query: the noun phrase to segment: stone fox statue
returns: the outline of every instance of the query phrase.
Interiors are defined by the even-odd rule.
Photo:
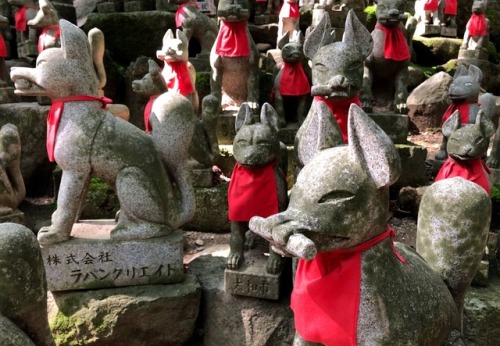
[[[24,182],[20,168],[21,154],[21,143],[19,133],[17,127],[11,124],[6,124],[0,128],[0,207],[5,207],[8,209],[16,209],[21,202],[25,198],[26,192]]]
[[[56,161],[63,171],[57,202],[57,210],[53,213],[51,226],[42,228],[37,236],[42,245],[64,241],[68,239],[81,205],[84,201],[91,177],[99,177],[115,186],[121,208],[116,227],[111,234],[111,238],[116,240],[142,238],[150,238],[167,235],[187,221],[192,217],[195,205],[193,192],[188,180],[184,165],[193,131],[194,117],[193,107],[188,99],[179,94],[167,93],[161,95],[153,106],[151,119],[153,130],[150,136],[131,124],[116,118],[104,110],[105,99],[97,97],[98,77],[87,37],[79,28],[67,21],[61,20],[61,48],[47,49],[40,54],[35,68],[15,68],[10,72],[18,95],[49,96],[53,103],[48,119],[47,147],[49,158]],[[179,194],[175,193],[171,178],[179,190]]]
[[[27,22],[27,23],[30,28],[34,28],[40,30],[40,34],[38,38],[38,53],[42,52],[45,49],[60,46],[60,38],[59,17],[57,11],[51,3],[47,0],[39,0],[39,9],[35,17]]]
[[[250,220],[249,228],[272,243],[274,250],[285,255],[300,257],[294,281],[291,304],[295,317],[296,335],[294,345],[389,345],[395,343],[403,345],[440,345],[460,337],[460,318],[463,307],[463,297],[480,262],[489,228],[491,202],[484,190],[476,184],[461,178],[446,179],[431,185],[423,198],[419,218],[417,246],[425,261],[409,246],[392,242],[393,232],[387,224],[389,201],[389,187],[399,176],[401,167],[398,153],[388,136],[356,105],[351,105],[348,124],[349,144],[321,150],[306,163],[292,189],[287,210],[267,218],[255,217]]]

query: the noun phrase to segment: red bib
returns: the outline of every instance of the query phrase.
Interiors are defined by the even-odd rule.
[[[444,11],[444,14],[447,15],[457,15],[457,0],[446,0]]]
[[[319,96],[315,96],[314,100],[325,103],[328,107],[335,118],[340,128],[343,137],[344,143],[348,143],[348,134],[347,130],[348,124],[348,112],[351,104],[353,103],[361,107],[361,103],[359,99],[358,95],[351,98],[342,100],[335,100],[325,99]]]
[[[384,52],[384,58],[399,61],[410,59],[411,55],[403,31],[399,26],[391,27],[387,27],[380,25],[376,25],[375,28],[383,31],[385,35]]]
[[[485,162],[480,158],[469,160],[456,160],[450,157],[445,162],[436,176],[435,181],[443,180],[443,179],[455,177],[461,177],[477,184],[483,188],[491,196],[491,189],[488,177],[491,173]]]
[[[438,10],[438,0],[426,0],[424,5],[424,9],[425,11],[429,11],[433,12],[437,10]]]
[[[318,253],[315,258],[310,261],[299,259],[291,299],[291,307],[294,312],[295,326],[297,331],[302,338],[310,342],[321,343],[325,345],[353,346],[357,345],[357,326],[359,309],[361,278],[361,258],[363,252],[388,237],[394,238],[395,234],[389,226],[386,231],[365,243],[349,249],[341,249],[328,252]],[[406,260],[397,252],[393,244],[393,252],[402,263],[406,264]]]
[[[469,119],[470,113],[470,104],[475,103],[477,103],[477,101],[464,101],[462,102],[456,102],[458,103],[452,102],[450,105],[446,110],[442,117],[441,124],[442,124],[457,110],[459,111],[461,122],[461,124],[468,124],[470,123]]]
[[[44,43],[46,36],[50,36],[47,34],[48,30],[53,30],[54,32],[53,36],[56,40],[60,35],[60,27],[56,25],[52,26],[51,26],[43,28],[38,40],[38,53],[40,53],[46,48],[44,44]]]
[[[103,97],[99,97],[88,95],[76,95],[52,100],[52,106],[50,107],[47,119],[47,132],[46,147],[50,163],[55,161],[54,155],[54,151],[56,142],[56,137],[61,116],[64,110],[64,105],[66,102],[87,101],[99,101],[102,105],[102,109],[106,109],[106,105],[112,102],[110,99]]]
[[[280,83],[280,93],[283,95],[288,95],[293,96],[302,95],[310,93],[310,87],[309,82],[305,73],[302,65],[300,62],[294,63],[283,62],[281,63],[282,71]]]
[[[278,213],[278,200],[277,189],[274,171],[275,161],[265,166],[259,167],[246,167],[237,162],[235,166],[231,178],[228,191],[229,221],[249,221],[251,217],[256,216],[267,217]]]
[[[250,56],[250,48],[249,39],[247,33],[247,21],[239,22],[227,22],[221,21],[219,32],[216,41],[216,53],[221,56],[236,57],[243,57]]]
[[[179,93],[184,96],[188,95],[194,92],[194,88],[189,72],[188,65],[188,61],[182,61],[178,62],[166,62],[163,71],[162,69],[162,74],[165,80],[166,85],[168,89]]]
[[[1,33],[0,36],[0,58],[4,58],[7,57],[7,48],[3,37]]]
[[[488,34],[487,29],[487,25],[486,21],[485,14],[476,14],[474,12],[469,20],[468,25],[469,34],[472,36],[485,36]]]
[[[148,134],[152,131],[152,127],[150,121],[150,117],[152,109],[152,108],[154,101],[162,94],[158,94],[154,95],[151,95],[145,107],[143,115],[144,118],[145,130]]]
[[[182,27],[184,19],[186,18],[184,8],[188,5],[194,5],[198,8],[199,7],[197,2],[193,1],[190,2],[181,4],[178,8],[175,15],[175,20],[176,26],[177,28]]]
[[[280,18],[299,18],[300,16],[299,7],[297,3],[298,2],[294,2],[290,3],[285,0],[281,8],[279,15]]]
[[[29,8],[34,9],[38,11],[38,8],[34,6],[27,5],[27,6],[20,7],[16,13],[15,14],[15,25],[16,31],[21,32],[22,32],[26,31],[27,27],[27,20],[26,13]]]

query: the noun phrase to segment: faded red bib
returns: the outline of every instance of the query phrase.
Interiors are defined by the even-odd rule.
[[[471,36],[485,36],[488,34],[487,29],[487,25],[486,21],[485,14],[477,14],[473,13],[469,21],[468,29]]]
[[[282,68],[282,71],[280,83],[280,93],[283,95],[288,95],[293,96],[302,95],[310,93],[310,87],[309,82],[303,68],[302,64],[299,62],[295,63],[291,63],[283,61],[281,64]]]
[[[188,61],[181,61],[177,62],[166,62],[163,70],[162,71],[162,76],[164,77],[166,85],[168,89],[179,93],[184,96],[188,95],[194,92],[194,88],[189,72],[188,65]]]
[[[76,96],[71,96],[52,100],[52,106],[50,107],[47,119],[47,132],[46,147],[50,163],[55,161],[54,155],[54,151],[56,142],[56,137],[61,117],[64,110],[64,105],[66,102],[89,101],[99,101],[102,105],[102,109],[105,109],[107,104],[112,102],[109,98],[103,97],[99,97],[88,95],[74,95]]]
[[[443,124],[454,112],[458,110],[460,115],[461,123],[464,124],[468,124],[470,123],[469,119],[470,115],[470,104],[477,103],[477,101],[464,101],[460,102],[452,102],[446,110],[442,117],[441,124]]]
[[[186,18],[185,14],[185,10],[184,10],[187,5],[193,5],[197,7],[198,8],[199,6],[197,2],[193,1],[190,2],[181,4],[178,8],[175,15],[175,20],[176,26],[177,28],[182,27],[184,19]]]
[[[221,21],[219,32],[216,41],[216,53],[221,56],[234,57],[243,57],[250,56],[250,46],[247,31],[247,21],[239,22],[227,22]]]
[[[433,12],[437,10],[438,10],[438,0],[426,0],[424,6],[424,10],[427,11]]]
[[[1,33],[0,36],[0,58],[4,58],[7,57],[7,48],[3,37]]]
[[[294,312],[295,326],[297,331],[302,338],[308,341],[330,345],[355,346],[357,342],[357,327],[359,308],[361,280],[361,261],[362,253],[381,241],[389,237],[392,239],[396,234],[389,226],[386,231],[365,243],[349,249],[341,249],[328,252],[318,253],[315,258],[310,261],[299,259],[294,285],[291,297],[291,307]],[[401,262],[406,264],[406,260],[400,255],[392,244],[394,253]]]
[[[299,7],[297,3],[298,2],[294,2],[290,3],[285,0],[281,8],[279,15],[280,18],[299,18],[300,16]]]
[[[50,35],[48,34],[48,30],[53,30],[54,32],[52,36],[56,39],[60,36],[61,32],[60,31],[60,27],[56,25],[52,26],[51,26],[43,28],[38,40],[38,53],[40,53],[46,48],[44,45],[45,38]]]
[[[150,121],[150,116],[152,111],[152,107],[154,102],[161,94],[157,94],[155,95],[151,95],[149,98],[148,102],[145,107],[143,115],[144,119],[145,130],[148,134],[152,131],[152,127]]]
[[[491,189],[488,177],[491,172],[485,162],[480,158],[469,160],[456,160],[450,157],[445,162],[436,176],[435,181],[443,180],[443,179],[455,177],[460,177],[473,182],[480,186],[491,196]]]
[[[447,15],[457,15],[457,0],[446,0],[444,11],[444,14]]]
[[[381,25],[376,25],[375,28],[383,31],[385,35],[384,52],[384,58],[399,61],[408,60],[411,56],[406,39],[402,30],[399,26],[391,27],[385,27]]]
[[[348,123],[348,112],[351,104],[355,104],[361,107],[361,103],[358,95],[351,98],[342,100],[337,100],[325,99],[319,96],[315,96],[314,100],[325,103],[328,107],[335,118],[340,128],[342,135],[344,143],[348,143],[348,129],[347,131]]]
[[[27,5],[27,6],[20,7],[16,13],[15,14],[15,25],[16,31],[21,32],[22,32],[26,31],[27,27],[27,18],[26,13],[28,9],[34,9],[38,11],[38,8],[34,6]]]
[[[276,161],[265,166],[259,167],[246,167],[237,162],[235,166],[231,178],[228,191],[228,205],[229,209],[228,218],[231,221],[249,221],[251,217],[256,216],[267,217],[278,213],[278,202],[277,189],[274,171],[274,166],[276,165]]]

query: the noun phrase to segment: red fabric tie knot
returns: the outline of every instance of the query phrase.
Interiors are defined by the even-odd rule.
[[[292,63],[283,61],[281,66],[283,68],[281,76],[280,85],[280,93],[283,95],[295,96],[302,95],[310,93],[310,85],[302,65],[301,62]]]
[[[291,300],[291,307],[294,312],[296,330],[302,338],[308,341],[330,345],[357,346],[357,327],[359,308],[361,284],[361,261],[362,253],[390,236],[393,253],[400,262],[407,266],[406,261],[396,250],[392,241],[395,233],[389,226],[386,231],[368,241],[353,248],[334,250],[327,252],[318,253],[314,259],[310,261],[299,259]]]
[[[184,3],[180,5],[179,6],[175,14],[175,19],[176,27],[178,28],[182,27],[183,23],[183,22],[186,18],[185,13],[185,7],[188,5],[193,5],[199,8],[199,6],[197,2],[195,1],[189,1],[191,2]]]
[[[355,95],[354,97],[346,99],[340,100],[326,99],[319,96],[315,96],[314,100],[325,103],[328,107],[335,118],[338,124],[341,131],[344,143],[348,144],[348,112],[351,104],[355,104],[361,107],[361,103],[359,99],[359,95]]]
[[[180,94],[186,96],[194,92],[194,87],[190,75],[187,61],[180,61],[176,62],[166,62],[163,70],[162,71],[162,75],[164,78],[166,85],[168,89]]]
[[[54,153],[57,133],[61,117],[64,110],[64,105],[66,102],[97,101],[101,103],[101,108],[105,109],[107,104],[111,103],[113,101],[111,99],[104,97],[100,97],[89,95],[76,95],[52,100],[52,105],[50,108],[47,119],[47,134],[46,145],[48,156],[50,162],[55,162]]]
[[[380,25],[376,25],[375,28],[383,31],[385,35],[384,52],[384,58],[399,61],[410,59],[411,56],[406,39],[402,29],[399,25],[394,27],[387,27]]]
[[[221,21],[219,32],[216,41],[216,53],[221,56],[234,57],[245,57],[250,56],[250,46],[247,31],[247,21],[239,22],[229,22]]]

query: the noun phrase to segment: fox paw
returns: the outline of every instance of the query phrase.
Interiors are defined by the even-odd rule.
[[[404,102],[402,102],[397,104],[396,108],[399,114],[407,114],[408,112],[408,108],[406,103]]]
[[[70,236],[70,234],[66,232],[62,232],[57,230],[54,230],[50,225],[49,227],[45,227],[41,228],[37,235],[37,238],[40,245],[48,245],[63,242],[69,240]]]
[[[266,270],[268,274],[277,274],[281,271],[282,267],[282,264],[283,260],[281,256],[275,253],[271,252],[266,264]]]
[[[227,269],[234,270],[235,270],[239,269],[243,261],[243,255],[244,254],[236,252],[238,253],[230,253],[228,257],[227,258]]]

